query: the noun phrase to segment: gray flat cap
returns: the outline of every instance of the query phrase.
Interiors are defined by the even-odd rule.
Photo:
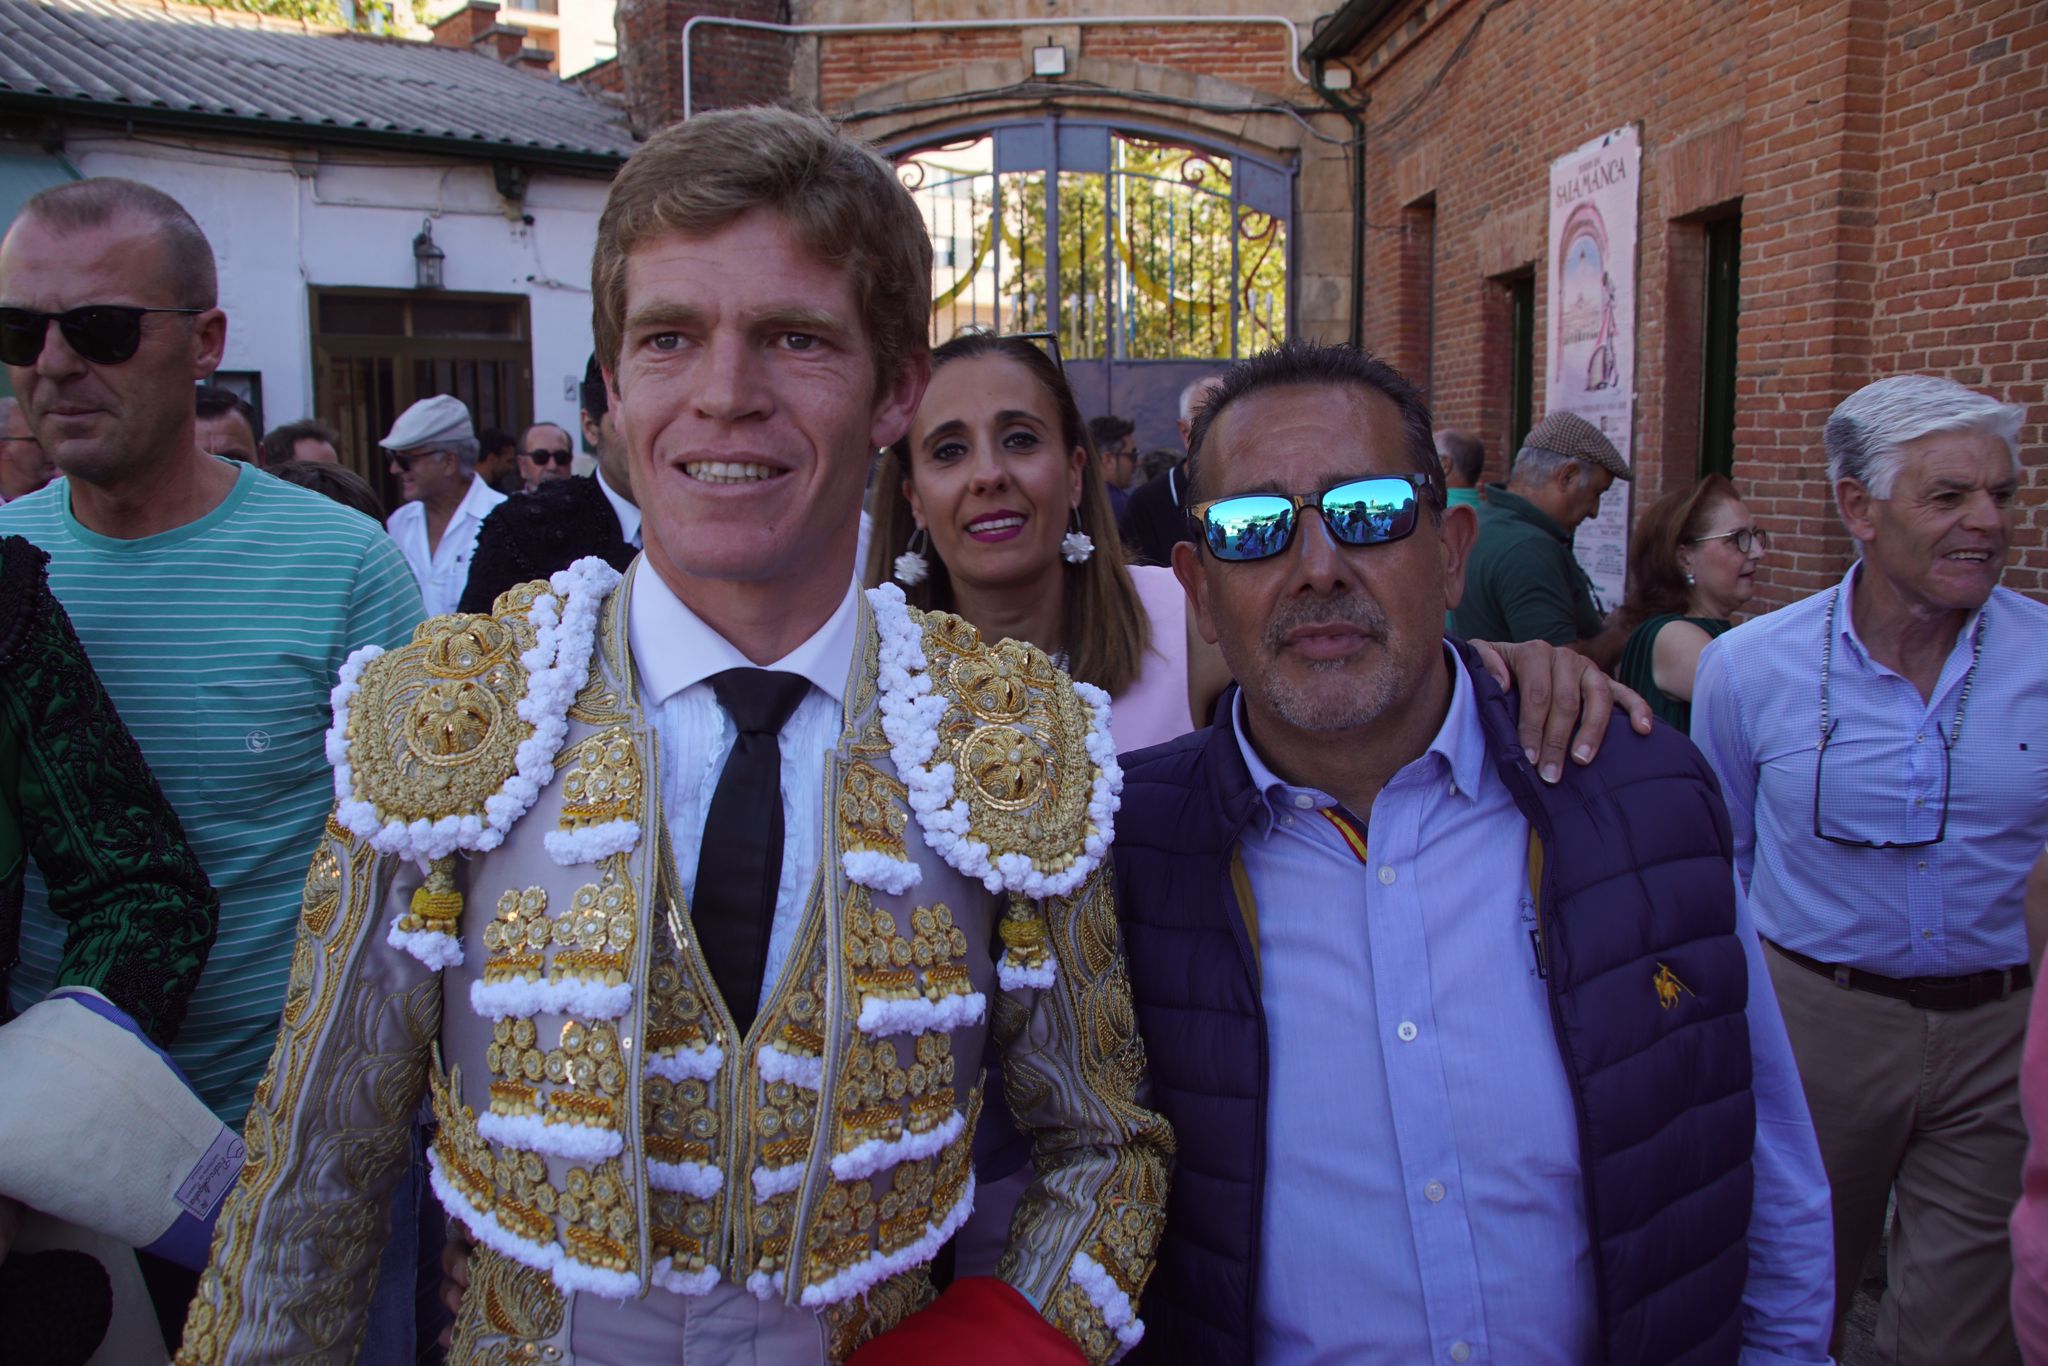
[[[1531,429],[1523,443],[1523,449],[1536,449],[1587,462],[1607,471],[1616,479],[1625,482],[1632,481],[1632,472],[1608,438],[1590,421],[1574,413],[1559,411],[1548,414]]]
[[[445,442],[476,439],[470,412],[462,401],[450,395],[439,395],[417,401],[401,414],[390,431],[379,443],[383,448],[401,451],[435,446]]]

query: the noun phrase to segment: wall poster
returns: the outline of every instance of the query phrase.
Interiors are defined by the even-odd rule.
[[[1550,181],[1545,411],[1571,411],[1596,424],[1632,466],[1641,150],[1639,128],[1630,124],[1591,141],[1552,163]],[[1604,613],[1620,603],[1625,589],[1629,485],[1617,480],[1604,496],[1598,516],[1579,526],[1574,541],[1576,556],[1592,581],[1596,601]]]

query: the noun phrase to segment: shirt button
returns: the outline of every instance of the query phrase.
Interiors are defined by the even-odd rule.
[[[1926,800],[1924,796],[1916,796],[1913,803],[1917,806],[1924,806]]]
[[[1922,733],[1915,736],[1915,744],[1924,743],[1925,735]]]
[[[1449,1354],[1453,1362],[1462,1363],[1468,1361],[1471,1355],[1470,1345],[1460,1339],[1452,1344]]]
[[[1927,869],[1927,864],[1924,860],[1918,862],[1917,866],[1919,870],[1924,871]]]
[[[1283,814],[1280,818],[1280,824],[1284,827],[1292,827],[1296,821],[1291,814]]]
[[[1923,939],[1931,939],[1931,930],[1927,929],[1923,929],[1922,934]]]
[[[1430,1202],[1435,1203],[1441,1202],[1445,1197],[1446,1189],[1441,1182],[1432,1180],[1425,1187],[1425,1196]]]
[[[1314,805],[1314,798],[1307,794],[1296,794],[1293,798],[1294,805],[1301,809],[1311,809]]]
[[[1402,1021],[1397,1028],[1397,1035],[1404,1042],[1412,1042],[1418,1037],[1418,1027],[1411,1021]]]
[[[1392,886],[1396,880],[1396,872],[1391,866],[1383,865],[1379,870],[1378,876],[1383,885]]]

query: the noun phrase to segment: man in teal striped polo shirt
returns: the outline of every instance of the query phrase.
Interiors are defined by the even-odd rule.
[[[66,478],[0,509],[0,531],[21,534],[51,554],[50,579],[123,719],[137,738],[222,900],[219,936],[172,1053],[221,1120],[239,1126],[272,1049],[285,994],[304,877],[333,794],[323,752],[332,685],[345,656],[362,645],[398,646],[424,617],[420,593],[401,556],[377,523],[316,493],[200,451],[194,434],[193,384],[218,366],[226,338],[210,245],[177,201],[137,182],[88,178],[33,197],[0,243],[0,358],[36,434]],[[37,1001],[58,977],[65,925],[32,879],[12,992],[18,1009]]]

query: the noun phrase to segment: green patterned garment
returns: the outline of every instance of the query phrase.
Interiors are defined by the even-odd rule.
[[[44,553],[18,537],[0,537],[0,986],[4,984],[18,954],[26,864],[32,857],[48,888],[50,909],[66,927],[56,984],[95,988],[131,1016],[154,1041],[168,1046],[177,1031],[216,934],[219,903],[171,808],[97,678],[64,611],[48,590]],[[0,1020],[8,1015],[0,993]]]

